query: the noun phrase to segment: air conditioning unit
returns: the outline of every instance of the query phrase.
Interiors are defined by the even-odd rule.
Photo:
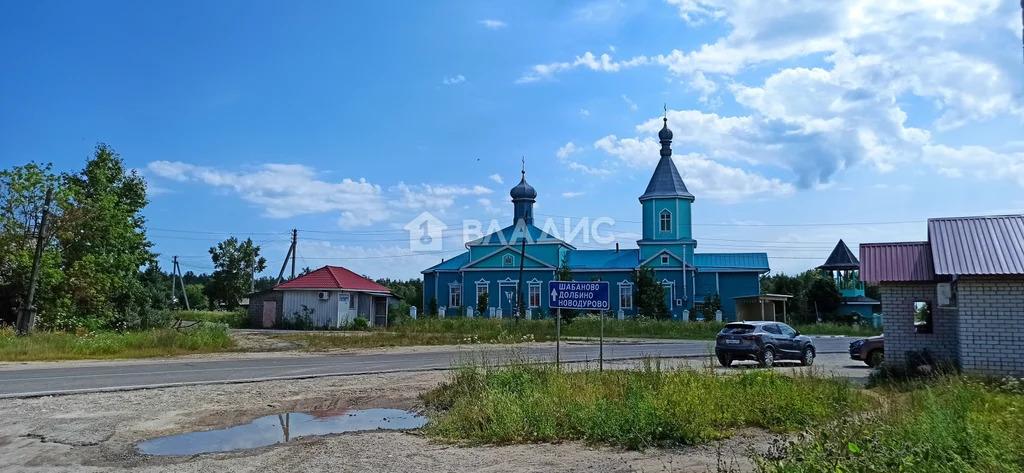
[[[317,296],[319,300],[329,300],[330,298],[330,293],[327,291],[320,291]]]

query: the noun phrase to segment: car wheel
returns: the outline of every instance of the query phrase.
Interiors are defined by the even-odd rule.
[[[865,363],[870,367],[875,368],[881,365],[884,360],[884,352],[880,349],[875,349],[868,353],[867,360],[866,358]]]
[[[723,367],[730,367],[733,361],[731,355],[725,354],[719,354],[717,357],[719,362]]]
[[[806,347],[803,352],[801,359],[801,365],[805,366],[809,366],[813,364],[815,356],[814,350],[810,347]]]
[[[763,349],[758,360],[761,367],[770,368],[774,366],[775,360],[775,354],[773,349],[769,347]]]

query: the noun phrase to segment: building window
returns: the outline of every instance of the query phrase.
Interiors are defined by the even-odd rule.
[[[631,284],[619,286],[620,305],[619,305],[620,309],[633,309],[633,288]]]
[[[528,288],[528,308],[536,308],[540,307],[541,303],[541,288],[540,284],[535,284],[531,283]]]
[[[503,266],[513,266],[514,264],[514,259],[512,255],[505,255],[503,258]]]
[[[488,295],[488,285],[479,283],[477,285],[477,302],[476,300],[477,305],[479,305],[481,296],[485,296]]]
[[[448,307],[462,307],[462,288],[460,284],[455,284],[450,286],[449,301]]]
[[[661,263],[662,265],[666,265],[669,264],[669,258],[667,255],[663,255],[662,257],[661,255]]]
[[[923,333],[928,334],[933,333],[933,327],[932,308],[930,302],[914,302],[914,324],[917,333]]]
[[[667,210],[663,210],[660,214],[660,232],[672,232],[672,220],[671,213]]]

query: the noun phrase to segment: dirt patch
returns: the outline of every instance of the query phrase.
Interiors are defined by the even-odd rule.
[[[297,341],[291,341],[263,334],[243,332],[245,333],[233,333],[231,336],[235,344],[235,348],[241,351],[252,352],[268,352],[298,350],[306,348],[305,344]]]
[[[639,452],[608,448],[594,448],[575,443],[466,448],[433,442],[417,433],[373,432],[314,437],[254,450],[183,457],[152,457],[140,455],[134,446],[142,440],[200,430],[218,429],[246,423],[259,417],[286,412],[341,413],[349,409],[392,408],[419,411],[423,407],[417,396],[447,378],[444,372],[369,375],[296,381],[278,381],[235,385],[193,386],[125,392],[0,401],[0,416],[11,420],[0,438],[0,471],[178,471],[182,472],[235,471],[337,471],[342,464],[344,470],[376,472],[413,471],[589,471],[598,473],[636,471],[716,471],[719,461],[734,462],[739,472],[751,469],[745,455],[749,446],[767,446],[767,435],[756,431],[742,432],[719,445]]]

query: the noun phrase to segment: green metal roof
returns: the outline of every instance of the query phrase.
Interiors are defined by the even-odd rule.
[[[745,271],[766,272],[770,270],[767,253],[695,253],[693,264],[697,267],[699,271]]]

